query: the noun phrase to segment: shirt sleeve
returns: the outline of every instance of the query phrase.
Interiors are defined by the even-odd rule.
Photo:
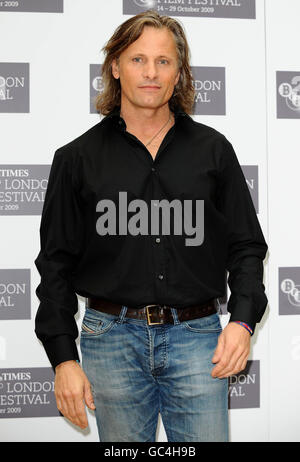
[[[76,185],[76,162],[73,153],[68,149],[59,148],[55,152],[49,175],[48,182],[42,213],[40,227],[40,250],[34,262],[41,276],[40,284],[36,287],[36,294],[40,301],[35,320],[35,333],[42,343],[44,347],[50,362],[54,368],[61,362],[73,359],[79,359],[75,340],[78,335],[78,329],[74,316],[78,309],[78,299],[70,281],[70,275],[75,266],[80,254],[83,242],[83,236],[82,232],[84,228],[81,208]]]
[[[242,321],[250,325],[254,333],[255,324],[261,320],[268,303],[263,282],[264,267],[263,263],[268,247],[264,238],[254,205],[243,172],[231,143],[222,134],[221,145],[220,178],[218,197],[218,206],[225,219],[225,229],[228,243],[226,268],[229,274],[227,283],[230,289],[230,295],[227,306],[228,311],[231,315],[229,321]]]

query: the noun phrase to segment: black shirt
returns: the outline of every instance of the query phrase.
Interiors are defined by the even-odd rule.
[[[154,303],[168,305],[177,308],[199,304],[225,295],[227,271],[230,292],[227,308],[231,314],[230,321],[237,320],[247,322],[253,330],[262,317],[268,303],[263,282],[263,262],[268,248],[261,229],[247,184],[233,147],[225,136],[212,127],[195,121],[178,107],[174,111],[175,123],[166,134],[154,159],[143,143],[127,131],[124,119],[120,117],[120,108],[116,107],[112,112],[87,131],[55,151],[50,171],[40,225],[41,248],[35,262],[42,279],[36,290],[40,303],[36,317],[36,335],[42,342],[53,368],[62,361],[79,358],[75,341],[78,331],[74,316],[78,308],[77,294],[86,297],[95,296],[137,308]],[[157,234],[151,234],[151,208],[159,206],[164,198],[171,205],[174,198],[182,204],[182,217],[185,204],[190,203],[194,227],[196,222],[196,203],[203,203],[204,233],[201,245],[187,245],[185,240],[194,238],[182,226],[181,233],[176,234],[172,222],[175,212],[170,206],[170,230],[163,232],[161,223]],[[129,208],[124,213],[124,198],[127,198],[127,207],[134,205],[133,199],[142,200],[148,208],[149,218],[148,227],[141,226],[142,231],[139,235],[132,231],[141,225],[142,219],[129,229],[129,221],[136,218],[140,209]],[[115,206],[116,214],[108,235],[101,235],[101,220],[109,209],[100,207],[102,200],[110,200]],[[128,231],[124,230],[124,223],[128,225]]]

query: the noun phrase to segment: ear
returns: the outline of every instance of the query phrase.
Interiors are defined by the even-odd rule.
[[[179,70],[177,75],[175,79],[174,86],[176,86],[179,80],[181,72],[180,74],[180,70]]]
[[[112,67],[112,75],[113,75],[115,79],[119,79],[120,76],[119,71],[119,64],[116,58],[114,58],[112,62],[111,69]]]

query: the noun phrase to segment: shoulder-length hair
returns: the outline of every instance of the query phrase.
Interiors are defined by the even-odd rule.
[[[173,94],[169,101],[169,106],[172,111],[177,105],[188,114],[192,114],[192,107],[194,103],[195,92],[192,81],[193,79],[190,68],[190,51],[183,27],[177,20],[167,16],[161,16],[154,10],[148,10],[128,19],[117,28],[112,36],[101,50],[105,56],[101,74],[102,78],[103,92],[96,95],[95,102],[96,110],[101,114],[106,115],[116,107],[121,105],[121,90],[120,79],[115,79],[112,73],[111,65],[113,60],[118,59],[121,53],[131,44],[139,38],[143,31],[144,26],[151,26],[160,29],[165,27],[172,32],[174,36],[178,59],[178,68],[180,71],[180,77],[178,82],[174,89]]]

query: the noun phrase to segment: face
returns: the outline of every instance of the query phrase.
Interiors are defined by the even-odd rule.
[[[177,52],[173,35],[167,28],[157,29],[153,27],[145,26],[140,37],[122,52],[119,59],[119,65],[115,59],[112,64],[112,73],[115,78],[120,78],[122,105],[124,101],[137,107],[146,108],[157,108],[165,104],[171,97],[175,86],[179,80],[180,74],[178,67]]]

